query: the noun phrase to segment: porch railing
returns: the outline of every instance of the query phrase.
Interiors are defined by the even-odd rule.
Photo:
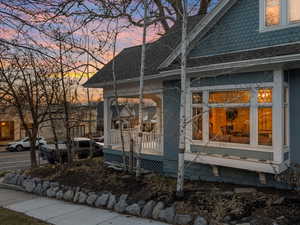
[[[142,147],[142,153],[147,154],[153,154],[160,155],[162,154],[161,135],[161,134],[150,132],[143,132]],[[133,139],[135,143],[134,146],[134,151],[138,150],[137,149],[137,145],[136,143],[138,139],[138,130],[134,129],[130,129],[132,130],[125,130],[123,131],[124,143],[125,151],[129,151],[130,147],[130,139]],[[122,145],[120,131],[115,129],[111,129],[109,133],[109,145],[111,145],[113,149],[123,150],[122,149]]]

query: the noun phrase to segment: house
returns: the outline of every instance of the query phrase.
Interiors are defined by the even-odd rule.
[[[189,47],[188,60],[186,122],[186,151],[184,156],[186,164],[185,178],[236,183],[240,184],[282,187],[286,185],[277,178],[289,171],[295,171],[300,164],[300,121],[298,117],[300,113],[300,25],[300,0],[221,0],[215,8],[205,17],[196,16],[188,18],[188,39]],[[179,135],[180,95],[180,24],[175,24],[171,30],[158,40],[147,45],[147,53],[145,83],[145,98],[156,102],[159,126],[156,132],[145,132],[143,146],[142,167],[171,176],[176,176]],[[87,82],[84,86],[104,89],[104,107],[105,159],[109,161],[121,161],[120,143],[114,140],[115,131],[111,126],[111,113],[110,106],[113,99],[112,60]],[[122,97],[138,97],[141,46],[135,46],[123,50],[114,58],[118,84],[118,95]]]
[[[100,119],[96,119],[101,109],[98,109],[100,104],[96,103],[92,103],[91,106],[86,105],[82,104],[74,104],[70,105],[70,133],[71,137],[83,137],[89,135],[89,124],[91,124],[91,130],[93,136],[101,136],[102,132],[103,126]],[[15,107],[11,106],[0,106],[0,145],[5,145],[9,143],[20,139],[28,136],[17,113]],[[64,112],[62,106],[56,106],[52,108],[52,116],[58,139],[61,140],[65,139],[66,133],[65,126],[63,122]],[[45,121],[40,125],[38,135],[44,137],[48,141],[53,141],[54,139],[50,118],[46,117]],[[30,129],[32,122],[29,110],[24,113],[26,122]],[[90,116],[89,112],[91,112],[91,121]]]

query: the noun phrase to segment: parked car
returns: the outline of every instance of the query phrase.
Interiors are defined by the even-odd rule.
[[[103,154],[103,143],[97,142],[91,139],[82,137],[72,138],[71,144],[72,152],[74,157],[79,159],[86,158],[90,155],[90,151],[92,150],[92,156],[95,157],[102,156]],[[45,160],[52,164],[59,162],[59,156],[61,156],[64,163],[65,162],[67,161],[67,147],[66,142],[61,142],[59,143],[58,144],[58,151],[57,153],[55,144],[50,144],[43,146],[41,146],[40,151],[40,156]]]
[[[6,149],[8,150],[6,151],[15,151],[20,152],[25,150],[29,150],[31,147],[30,141],[28,137],[26,137],[20,140],[15,142],[9,143]],[[47,145],[47,144],[46,140],[42,137],[38,137],[36,141],[36,146],[38,146]]]

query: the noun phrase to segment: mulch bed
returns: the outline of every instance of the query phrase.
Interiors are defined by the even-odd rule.
[[[101,159],[94,159],[92,160],[84,160],[75,162],[73,167],[68,169],[63,169],[57,166],[44,166],[37,169],[29,170],[26,173],[31,176],[49,180],[57,181],[61,184],[69,186],[77,186],[97,192],[105,191],[109,191],[117,195],[128,194],[130,199],[135,200],[147,200],[163,201],[168,205],[176,203],[177,212],[204,216],[213,225],[219,225],[226,217],[230,216],[231,221],[247,220],[248,217],[254,225],[272,225],[275,219],[278,225],[300,225],[300,197],[299,192],[278,190],[274,189],[258,188],[254,192],[239,194],[234,192],[234,189],[240,187],[236,185],[198,181],[186,181],[185,186],[185,195],[183,199],[176,199],[175,193],[176,187],[176,179],[161,176],[153,174],[143,176],[140,180],[136,180],[135,176],[127,173],[107,168],[103,163]]]

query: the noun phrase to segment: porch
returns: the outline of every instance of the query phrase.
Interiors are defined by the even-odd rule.
[[[117,100],[117,103],[113,97],[105,98],[105,127],[104,131],[105,135],[105,146],[111,150],[120,151],[123,149],[122,142],[122,137],[124,141],[124,150],[129,153],[131,146],[131,142],[133,145],[133,151],[137,153],[138,147],[138,141],[139,125],[138,121],[139,109],[139,100],[137,95],[123,95]],[[163,155],[163,150],[162,145],[163,141],[162,128],[163,124],[162,119],[162,97],[160,93],[144,94],[143,119],[142,148],[141,153],[145,155],[156,155],[160,156]]]

